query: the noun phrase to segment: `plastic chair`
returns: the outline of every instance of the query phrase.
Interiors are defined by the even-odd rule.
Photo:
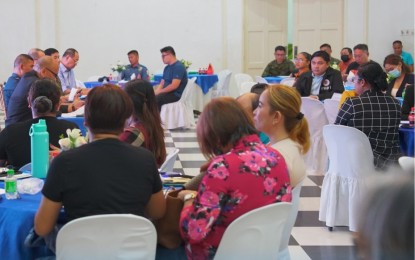
[[[4,93],[4,87],[5,87],[4,85],[0,83],[0,111],[3,111],[4,113],[4,121],[7,117],[7,107],[5,102]],[[0,129],[1,131],[1,126]]]
[[[211,98],[214,98],[224,96],[230,96],[229,88],[230,84],[230,81],[232,73],[230,70],[223,70],[218,73],[218,81],[217,86],[212,89]]]
[[[159,172],[169,172],[173,171],[174,165],[175,162],[177,157],[180,150],[177,148],[176,147],[173,151],[168,154],[164,162],[159,169]]]
[[[255,81],[258,83],[263,83],[268,84],[267,80],[264,78],[260,76],[255,76]]]
[[[239,90],[239,95],[241,95],[248,92],[250,91],[243,91],[242,86],[243,83],[248,82],[253,82],[253,78],[248,74],[242,73],[237,73],[239,74],[235,74],[235,81],[237,86]]]
[[[362,132],[356,128],[339,125],[325,125],[323,131],[324,140],[327,146],[330,161],[329,168],[324,178],[322,186],[319,215],[319,221],[325,221],[330,230],[335,226],[348,226],[350,231],[357,231],[358,214],[360,209],[360,204],[366,196],[365,192],[369,189],[366,184],[366,177],[376,172],[373,160],[373,152],[367,136]]]
[[[309,126],[311,145],[310,149],[305,156],[305,162],[308,175],[309,174],[324,174],[327,169],[328,158],[327,153],[326,147],[324,143],[322,132],[323,130],[323,126],[329,124],[325,113],[323,104],[319,100],[307,97],[302,97],[302,102],[301,111],[304,115],[307,120]]]
[[[294,226],[298,213],[300,197],[301,189],[305,178],[303,178],[303,180],[296,185],[292,190],[292,207],[290,212],[282,234],[279,250],[278,256],[277,259],[282,260],[280,259],[287,260],[291,259],[290,254],[288,249],[288,245],[291,234],[292,229]]]
[[[290,86],[291,88],[294,84],[296,80],[295,77],[287,77],[289,78],[285,78],[281,80],[280,84],[283,85]]]
[[[410,173],[408,172],[414,173],[414,170],[415,158],[406,156],[403,156],[398,159],[399,164],[404,171]]]
[[[324,107],[325,113],[327,117],[329,125],[330,124],[334,124],[335,120],[336,120],[339,109],[339,100],[331,99],[325,99],[324,102]]]
[[[155,228],[151,221],[143,217],[130,214],[109,214],[105,215],[98,215],[80,218],[72,221],[63,226],[58,233],[56,243],[56,257],[58,260],[71,259],[147,259],[151,260],[155,259],[157,237]]]
[[[274,259],[278,252],[282,234],[292,207],[292,203],[280,202],[258,208],[244,214],[232,222],[227,228],[222,238],[214,258],[215,260],[230,259]]]
[[[196,77],[189,79],[185,88],[179,101],[162,105],[160,115],[163,125],[167,129],[173,129],[181,127],[185,128],[189,128],[195,125],[195,121],[193,113],[193,105],[192,98],[196,89],[195,81]]]
[[[249,82],[244,82],[241,84],[240,91],[240,95],[247,93],[250,93],[252,86],[253,86],[258,83],[251,81]]]
[[[18,170],[21,172],[31,172],[31,163],[28,163],[24,165]]]

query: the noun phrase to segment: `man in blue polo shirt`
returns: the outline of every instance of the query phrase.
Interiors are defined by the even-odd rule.
[[[397,40],[393,42],[394,55],[402,56],[401,57],[404,63],[408,65],[410,69],[410,73],[414,71],[414,62],[411,54],[407,52],[403,51],[403,46],[401,41],[399,40]]]
[[[164,69],[163,73],[163,77],[160,83],[155,90],[156,99],[158,104],[159,111],[161,111],[162,105],[175,102],[179,100],[186,86],[188,79],[186,70],[184,66],[181,62],[176,59],[176,55],[174,50],[170,45],[161,49],[163,63],[168,65]]]

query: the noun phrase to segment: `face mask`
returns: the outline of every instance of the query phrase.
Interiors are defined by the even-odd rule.
[[[392,78],[398,78],[401,74],[401,73],[396,67],[395,69],[388,72],[388,75]]]
[[[350,60],[350,59],[349,55],[341,55],[341,60],[344,62],[346,62]]]

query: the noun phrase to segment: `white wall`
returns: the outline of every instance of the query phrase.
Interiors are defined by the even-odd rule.
[[[151,73],[160,70],[164,67],[160,57],[160,48],[169,45],[174,47],[179,59],[183,58],[194,62],[190,69],[197,69],[212,63],[216,71],[227,68],[235,73],[243,70],[243,20],[244,0],[180,0],[174,1],[162,0],[10,0],[0,0],[1,15],[0,22],[0,81],[5,81],[11,73],[14,59],[20,53],[26,53],[32,47],[46,48],[54,47],[62,52],[69,47],[75,47],[80,53],[80,62],[76,70],[77,79],[85,80],[92,75],[107,75],[111,73],[110,66],[119,60],[128,64],[127,52],[132,49],[137,49],[140,54],[140,62],[148,67]],[[401,36],[401,29],[414,30],[414,0],[391,1],[387,0],[345,0],[345,25],[344,46],[352,47],[359,43],[368,43],[371,58],[381,63],[386,55],[392,52],[392,42],[397,39],[403,40],[405,49],[413,54],[414,35]]]
[[[402,36],[400,31],[407,28],[410,32],[414,31],[414,0],[401,0],[397,1],[383,0],[345,0],[345,15],[346,19],[345,30],[345,45],[352,48],[359,43],[367,43],[369,47],[370,57],[382,65],[384,59],[388,54],[393,53],[392,44],[393,40],[401,40],[404,46],[404,50],[410,52],[414,57],[414,35],[410,33],[409,35]]]
[[[178,59],[184,58],[193,62],[191,69],[198,69],[212,63],[216,71],[226,68],[237,70],[242,70],[242,0],[181,0],[177,1],[157,0],[146,1],[142,0],[34,0],[0,0],[1,15],[0,30],[4,34],[0,43],[0,80],[4,82],[11,73],[14,59],[19,53],[26,53],[32,47],[46,48],[53,47],[63,52],[71,46],[80,52],[80,62],[75,69],[76,77],[85,81],[90,75],[107,75],[111,73],[110,66],[120,60],[128,65],[127,52],[132,49],[137,49],[140,54],[140,63],[146,65],[152,73],[164,69],[159,49],[168,45],[174,46]]]

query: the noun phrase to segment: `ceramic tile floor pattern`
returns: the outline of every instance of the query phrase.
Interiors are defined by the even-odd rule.
[[[300,198],[299,211],[295,225],[292,232],[289,244],[289,251],[293,260],[312,259],[355,259],[355,249],[353,245],[352,236],[347,227],[337,227],[330,233],[324,223],[318,220],[321,187],[324,176],[309,175],[304,182],[301,192]],[[165,131],[165,139],[168,152],[175,147],[180,149],[180,151],[174,167],[174,171],[193,176],[199,174],[199,167],[206,161],[201,153],[197,142],[195,128],[185,130],[181,129]]]
[[[289,247],[290,254],[292,260],[313,259],[355,259],[355,254],[351,234],[346,227],[337,227],[331,232],[325,227],[325,223],[319,221],[318,218],[321,188],[323,176],[317,176],[309,175],[304,182],[301,193],[298,216],[290,238]],[[201,153],[197,142],[195,128],[190,129],[165,130],[165,139],[168,153],[171,148],[179,148],[180,151],[174,167],[174,171],[183,173],[187,175],[197,175],[199,172],[199,167],[206,161]],[[4,130],[4,113],[0,110],[0,127]]]

